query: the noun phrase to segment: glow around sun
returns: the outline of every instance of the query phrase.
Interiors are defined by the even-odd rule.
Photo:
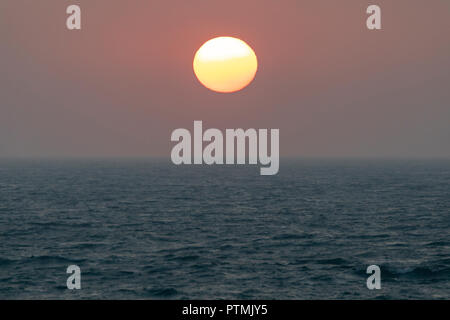
[[[214,91],[226,93],[238,91],[244,88],[254,79],[257,69],[257,57],[251,47],[243,41],[239,39],[231,37],[218,37],[210,40],[205,43],[199,48],[194,57],[193,66],[195,74],[199,81],[206,87]]]

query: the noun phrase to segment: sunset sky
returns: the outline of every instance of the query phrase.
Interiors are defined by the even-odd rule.
[[[320,0],[282,0],[278,1],[246,0],[211,1],[201,0],[136,1],[114,0],[79,1],[44,0],[40,1],[1,0],[0,8],[0,157],[43,156],[80,157],[101,156],[170,156],[170,133],[177,128],[192,128],[194,120],[202,120],[205,128],[280,128],[280,152],[282,156],[353,157],[450,157],[450,1],[446,0],[348,0],[344,1]],[[258,71],[253,82],[242,91],[227,94],[210,91],[201,85],[194,75],[192,64],[195,53],[204,42],[218,36],[238,37],[251,46],[258,57]],[[366,9],[369,4],[378,4],[382,10],[382,31],[370,31],[365,27]],[[66,30],[66,6],[79,3],[82,10],[82,31]]]

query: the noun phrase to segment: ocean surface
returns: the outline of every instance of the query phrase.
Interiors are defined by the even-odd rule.
[[[0,160],[0,299],[450,299],[450,161],[358,160],[283,160],[277,176],[259,176],[259,166],[176,166],[161,160]],[[81,290],[68,290],[66,268],[73,263],[81,268]],[[374,264],[381,267],[381,290],[368,290],[366,268]]]

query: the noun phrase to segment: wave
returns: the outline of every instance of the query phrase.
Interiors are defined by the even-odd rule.
[[[175,261],[183,261],[181,262],[195,261],[200,259],[200,256],[196,255],[187,255],[185,256],[180,256],[167,258],[168,260]]]
[[[420,279],[426,278],[427,279],[444,279],[442,278],[450,279],[450,267],[433,267],[420,266],[416,267],[399,268],[387,267],[381,267],[381,274],[382,278],[401,278],[406,277]]]
[[[310,239],[314,236],[311,234],[280,234],[282,235],[277,235],[272,238],[274,240],[293,240],[306,239]]]
[[[48,222],[29,222],[28,224],[33,226],[48,227],[69,227],[71,228],[76,227],[83,228],[90,227],[93,225],[90,223],[86,222],[72,223],[69,221],[58,222],[56,221],[50,221]]]
[[[22,263],[40,263],[44,264],[53,263],[59,263],[63,264],[63,263],[68,265],[74,263],[79,263],[85,261],[85,259],[70,259],[60,256],[43,255],[41,256],[33,256],[25,258],[22,259]]]
[[[0,257],[0,266],[4,266],[9,265],[14,263],[16,261],[9,259]]]
[[[165,298],[174,296],[179,294],[179,293],[176,289],[172,288],[159,288],[155,289],[146,289],[145,292],[150,295],[154,297],[160,297]]]
[[[323,259],[314,261],[318,264],[331,265],[349,265],[349,263],[347,260],[340,258],[334,258],[330,259]]]

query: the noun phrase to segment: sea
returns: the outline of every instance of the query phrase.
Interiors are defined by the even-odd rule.
[[[261,176],[256,165],[225,166],[187,165],[176,166],[163,159],[0,159],[0,299],[391,299],[450,299],[450,160],[282,159],[279,174],[272,176]],[[68,290],[67,279],[72,275],[66,271],[69,265],[79,266],[81,289]],[[379,266],[381,289],[369,290],[367,268],[372,265]]]

